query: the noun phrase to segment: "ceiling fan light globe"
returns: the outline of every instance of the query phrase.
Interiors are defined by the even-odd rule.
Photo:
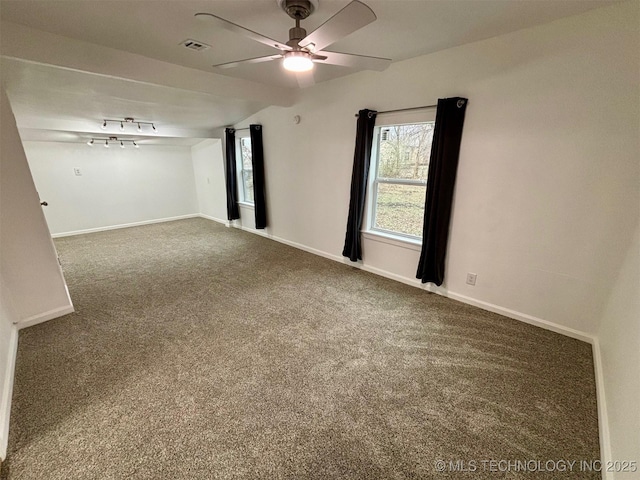
[[[283,66],[286,70],[294,72],[304,72],[312,70],[314,66],[313,62],[309,56],[309,55],[303,52],[290,52],[286,54],[283,60]]]

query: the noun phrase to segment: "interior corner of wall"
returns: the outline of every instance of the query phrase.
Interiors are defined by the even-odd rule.
[[[612,458],[609,425],[606,398],[603,363],[599,340],[595,335],[592,344],[592,352],[594,363],[598,417],[598,424],[600,447],[600,453],[602,464],[606,465]],[[603,478],[606,479],[612,478],[610,473],[603,471]]]

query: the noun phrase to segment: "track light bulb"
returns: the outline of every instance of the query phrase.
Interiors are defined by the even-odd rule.
[[[120,147],[123,148],[125,148],[125,146],[122,140],[120,143]]]
[[[157,133],[157,130],[154,124],[152,122],[152,128],[154,133]]]
[[[124,131],[124,126],[123,122],[120,122],[120,130],[123,131]]]
[[[140,123],[138,123],[137,126],[137,131],[140,132],[142,131]]]
[[[86,145],[89,145],[91,148],[94,144],[94,139],[92,139],[86,143],[88,144]]]
[[[134,141],[133,140],[133,145],[135,148],[139,148],[139,145]]]
[[[105,148],[109,148],[109,145],[108,140],[105,140]]]
[[[103,130],[107,128],[107,124],[106,120],[104,120],[102,125],[101,127]]]

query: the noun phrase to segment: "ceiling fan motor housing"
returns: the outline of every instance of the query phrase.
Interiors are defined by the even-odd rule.
[[[298,46],[298,42],[306,37],[307,33],[305,29],[301,27],[294,27],[289,30],[289,41],[286,43],[293,48],[295,48]]]
[[[280,7],[292,18],[298,20],[306,19],[315,9],[318,5],[318,0],[277,0]]]

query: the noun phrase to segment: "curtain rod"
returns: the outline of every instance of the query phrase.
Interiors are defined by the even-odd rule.
[[[250,128],[248,127],[244,127],[246,128],[235,128],[232,130],[237,131],[250,130]]]
[[[437,107],[437,103],[433,105],[429,105],[416,107],[411,107],[399,109],[390,110],[386,111],[378,111],[375,113],[379,114],[383,114],[400,112],[407,111],[423,109],[428,108],[432,108]],[[357,112],[355,115],[357,118],[359,115]]]

